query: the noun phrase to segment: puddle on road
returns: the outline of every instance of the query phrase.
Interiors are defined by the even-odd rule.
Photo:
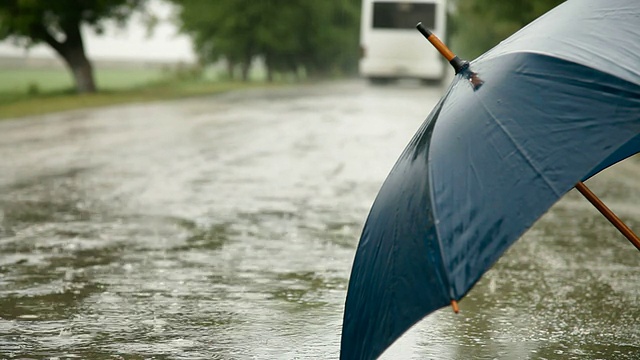
[[[82,137],[41,139],[37,146],[56,150],[47,168],[41,168],[41,149],[21,148],[21,163],[0,164],[4,173],[0,187],[0,351],[5,358],[26,358],[318,359],[337,358],[347,280],[361,228],[382,180],[438,96],[435,92],[427,94],[420,88],[367,89],[351,86],[306,96],[286,94],[289,102],[271,106],[272,100],[244,101],[240,111],[228,106],[215,119],[205,109],[221,107],[212,100],[184,102],[200,107],[196,119],[185,117],[192,105],[131,106],[124,112],[130,119],[124,129],[118,126],[118,108],[89,112],[95,119],[78,118],[57,124],[73,135],[75,126],[82,130]],[[463,313],[456,316],[446,308],[421,321],[386,352],[383,359],[603,358],[628,359],[640,357],[640,299],[638,254],[582,199],[570,193],[510,250],[460,304]],[[594,191],[605,196],[633,228],[640,229],[640,195],[636,182],[638,170],[636,163],[594,180]],[[263,111],[280,120],[275,127],[259,117]],[[0,158],[12,157],[10,142],[0,149]],[[155,141],[139,133],[153,127]],[[216,134],[215,123],[224,123],[224,132]]]

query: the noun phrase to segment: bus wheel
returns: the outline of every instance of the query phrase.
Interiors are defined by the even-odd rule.
[[[442,79],[421,79],[421,84],[424,86],[433,87],[437,87],[441,86],[444,80]]]
[[[388,84],[391,80],[390,78],[382,77],[368,77],[368,80],[370,84],[375,85],[383,85]]]

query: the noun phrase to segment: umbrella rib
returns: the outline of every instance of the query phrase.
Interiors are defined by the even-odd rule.
[[[487,113],[504,134],[508,137],[516,149],[523,157],[526,161],[543,180],[556,196],[560,197],[562,194],[553,187],[551,181],[548,180],[542,171],[541,172],[538,168],[520,145],[513,137],[501,122],[497,118],[488,108],[482,99],[483,98],[478,97],[479,102]]]
[[[446,287],[449,294],[450,299],[453,301],[459,300],[455,296],[449,271],[446,271],[446,263],[449,263],[446,260],[445,254],[443,249],[442,238],[440,234],[440,230],[438,226],[435,226],[435,231],[439,246],[440,257],[442,260],[443,273],[445,282],[446,280]],[[432,213],[434,223],[438,223],[438,218],[437,209],[435,205],[435,196],[433,187],[429,186],[430,198]],[[429,185],[433,183],[432,171],[427,172]],[[454,308],[454,312],[458,313],[455,306]]]
[[[436,225],[434,229],[436,234],[436,238],[438,242],[438,248],[442,262],[442,267],[443,281],[446,281],[445,287],[449,294],[450,300],[455,301],[460,299],[456,299],[450,276],[449,271],[446,271],[446,259],[442,244],[442,238],[440,234],[440,228]],[[427,164],[427,177],[429,193],[429,200],[434,223],[438,223],[438,213],[435,201],[436,195],[435,197],[434,189],[431,185],[433,182],[433,173],[430,168],[430,161]],[[427,125],[427,130],[430,126],[431,129],[429,137],[432,135],[435,124],[435,119],[438,118],[443,106],[442,100],[437,106],[437,109],[433,115],[432,120]],[[454,306],[454,312],[458,312]],[[429,148],[431,139],[429,138]]]

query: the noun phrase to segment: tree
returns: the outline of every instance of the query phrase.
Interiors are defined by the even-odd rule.
[[[86,55],[80,26],[84,24],[91,26],[99,33],[103,30],[103,19],[113,19],[122,24],[135,9],[140,7],[145,0],[60,0],[50,1],[28,0],[1,0],[0,5],[0,39],[12,38],[18,43],[28,46],[37,43],[45,43],[52,47],[65,62],[72,74],[79,93],[90,93],[96,90],[92,66]]]
[[[454,34],[452,42],[462,57],[471,59],[486,51],[547,11],[563,2],[565,0],[453,0],[453,6],[454,10],[451,19],[451,29]]]
[[[304,22],[299,26],[300,41],[303,45],[301,51],[304,67],[309,75],[316,77],[326,76],[335,73],[351,73],[357,71],[358,60],[360,55],[359,36],[361,1],[357,0],[310,1],[300,0],[303,13]]]
[[[240,65],[242,77],[246,80],[249,67],[253,60],[258,57],[263,59],[267,69],[267,78],[272,79],[275,73],[291,73],[296,74],[303,72],[310,76],[319,76],[334,72],[351,72],[356,69],[358,57],[358,40],[360,0],[324,0],[320,1],[298,0],[218,0],[214,1],[202,0],[172,0],[181,7],[178,17],[182,31],[191,35],[202,63],[211,63],[221,59],[226,59],[233,74],[233,67]]]

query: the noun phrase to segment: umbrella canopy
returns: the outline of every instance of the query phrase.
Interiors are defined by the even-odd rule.
[[[636,0],[570,0],[544,15],[471,63],[471,68],[485,83],[479,88],[472,86],[464,74],[459,74],[403,152],[381,188],[365,224],[352,269],[344,313],[341,347],[341,359],[371,359],[377,357],[406,330],[426,315],[463,297],[480,278],[519,237],[575,184],[640,151],[640,2]]]

